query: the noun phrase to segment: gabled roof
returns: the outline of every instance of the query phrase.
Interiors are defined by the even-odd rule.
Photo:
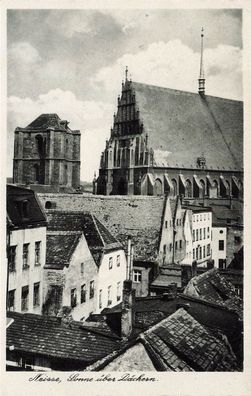
[[[206,301],[212,302],[223,306],[230,310],[236,312],[242,319],[243,312],[242,301],[237,295],[235,291],[234,286],[223,277],[216,268],[214,268],[200,275],[195,277],[190,280],[184,291],[185,295],[198,297]]]
[[[69,122],[65,120],[61,120],[57,114],[55,113],[50,113],[48,114],[42,114],[39,116],[27,126],[24,128],[16,128],[16,130],[30,130],[34,131],[35,130],[39,131],[43,131],[49,128],[53,128],[55,130],[71,132],[80,132],[78,131],[72,131],[68,126]]]
[[[217,338],[208,330],[198,322],[182,308],[163,320],[145,332],[142,339],[147,350],[154,353],[154,357],[161,366],[174,371],[238,371],[237,361],[227,341]]]
[[[42,226],[46,226],[46,217],[36,197],[36,194],[31,190],[26,188],[20,187],[13,185],[7,185],[7,219],[9,227],[18,228],[35,227]]]
[[[76,231],[83,232],[85,236],[89,248],[105,248],[107,249],[115,247],[119,248],[121,246],[114,236],[107,229],[93,214],[85,212],[73,211],[48,211],[47,215],[48,225],[48,231],[67,231],[72,232]]]
[[[163,215],[165,208],[165,197],[135,196],[101,196],[56,194],[37,194],[43,204],[47,201],[55,202],[57,210],[62,210],[66,211],[70,208],[75,211],[84,211],[92,213],[127,250],[127,240],[130,235],[134,246],[134,260],[150,262],[156,261],[158,257],[160,237],[162,227]],[[50,224],[50,211],[46,211]]]
[[[243,170],[243,102],[205,95],[203,98],[199,94],[133,82],[132,87],[135,93],[136,103],[139,109],[139,115],[145,131],[148,135],[148,146],[155,151],[155,166],[197,168],[197,160],[203,153],[206,160],[206,168],[218,170]]]
[[[116,350],[121,347],[121,342],[114,337],[106,333],[108,332],[100,333],[94,332],[89,329],[83,327],[81,322],[72,321],[69,326],[65,325],[56,317],[31,314],[24,314],[13,312],[8,312],[8,317],[14,319],[13,323],[7,328],[7,347],[14,346],[16,352],[24,352],[48,357],[52,359],[57,358],[82,362],[83,366],[90,364]]]
[[[64,267],[69,265],[71,257],[81,237],[81,233],[56,232],[52,233],[47,233],[46,242],[46,260],[45,269],[53,269],[62,270]]]

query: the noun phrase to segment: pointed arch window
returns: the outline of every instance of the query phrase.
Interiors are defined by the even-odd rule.
[[[192,197],[192,184],[190,180],[188,179],[186,180],[185,195],[187,197]]]
[[[173,196],[177,196],[177,183],[176,179],[172,179],[173,192]]]
[[[206,185],[204,180],[202,179],[201,178],[200,182],[202,189],[202,196],[204,197],[206,194]]]

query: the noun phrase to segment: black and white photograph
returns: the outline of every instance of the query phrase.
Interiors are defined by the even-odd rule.
[[[5,175],[6,219],[2,285],[5,291],[2,306],[7,320],[5,328],[5,372],[29,372],[30,381],[46,380],[66,372],[76,381],[98,372],[99,378],[111,378],[119,372],[121,380],[151,382],[157,373],[226,372],[244,373],[244,320],[243,307],[244,285],[244,175],[243,142],[244,134],[243,57],[243,8],[181,8],[151,7],[146,0],[139,8],[112,6],[81,8],[58,7],[6,8],[6,171]]]

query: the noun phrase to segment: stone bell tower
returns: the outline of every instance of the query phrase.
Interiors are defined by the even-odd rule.
[[[38,185],[79,188],[80,183],[80,130],[71,130],[68,126],[69,122],[65,120],[61,120],[57,114],[42,114],[25,128],[16,127],[15,131],[13,169],[13,180],[15,184]]]

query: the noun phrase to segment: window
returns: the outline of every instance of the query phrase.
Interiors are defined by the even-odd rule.
[[[113,258],[111,256],[109,259],[109,269],[112,269],[113,262]]]
[[[85,302],[86,302],[86,284],[82,284],[84,285],[81,285],[81,304]]]
[[[222,251],[224,250],[224,240],[219,240],[219,250]]]
[[[170,243],[169,246],[169,251],[172,251],[172,243]]]
[[[116,262],[117,267],[121,266],[120,265],[120,255],[117,255]]]
[[[197,221],[199,221],[199,215],[195,216],[197,217]]]
[[[71,308],[72,308],[76,307],[77,303],[77,295],[76,288],[72,288],[74,289],[71,289]]]
[[[117,301],[120,301],[121,297],[121,282],[117,282]]]
[[[23,203],[23,216],[24,218],[28,218],[28,216],[29,202],[26,200],[24,200]]]
[[[112,304],[112,300],[111,291],[112,286],[110,286],[112,285],[108,286],[108,306]]]
[[[102,306],[102,290],[103,289],[99,290],[99,307],[101,310]]]
[[[220,230],[219,233],[222,234],[223,232],[223,230]]]
[[[240,244],[241,242],[241,237],[239,236],[235,236],[234,239],[234,243],[236,244]]]
[[[203,238],[206,239],[206,228],[203,228]]]
[[[193,241],[195,241],[195,230],[193,230]]]
[[[211,228],[207,227],[207,238],[210,238],[210,229]]]
[[[170,221],[169,224],[170,222],[170,227],[172,227],[172,220],[170,220]]]
[[[196,260],[198,260],[198,247],[196,247]]]
[[[40,265],[40,255],[41,241],[36,241],[35,244],[35,265]]]
[[[9,251],[9,258],[8,267],[10,272],[14,272],[16,269],[16,246],[10,246]]]
[[[210,244],[208,244],[207,247],[207,256],[211,255],[210,254]]]
[[[203,258],[207,257],[206,256],[206,248],[204,244],[203,249]]]
[[[202,240],[202,229],[200,229],[199,232],[200,236],[200,240]]]
[[[165,221],[165,227],[167,230],[168,226],[168,221]]]
[[[23,311],[27,311],[28,309],[28,300],[29,292],[29,288],[28,286],[24,286],[23,288],[22,286],[21,297],[21,310]]]
[[[137,283],[140,283],[142,279],[142,271],[140,270],[133,270],[133,281]]]
[[[94,297],[94,280],[93,280],[91,281],[90,282],[90,299]]]
[[[218,261],[219,269],[225,269],[226,267],[226,260],[222,259],[219,259]]]
[[[175,242],[175,250],[177,250],[178,246],[178,242],[176,240]]]
[[[33,298],[33,306],[36,307],[40,305],[40,283],[38,282],[36,283],[34,283]]]
[[[180,245],[179,243],[180,250],[182,247],[182,240],[180,240]]]
[[[202,257],[202,248],[200,245],[199,250],[199,259],[203,258]]]
[[[13,311],[15,310],[15,288],[14,290],[10,290],[8,293],[8,310]]]
[[[163,245],[163,254],[166,255],[166,245]]]
[[[202,214],[200,214],[200,222],[202,219]]]
[[[81,275],[85,274],[84,273],[84,264],[82,261],[81,266]]]
[[[196,241],[198,241],[198,229],[196,229]]]
[[[23,269],[25,269],[29,268],[29,243],[25,243],[27,244],[23,244]]]
[[[195,249],[193,249],[193,260],[195,260]]]

